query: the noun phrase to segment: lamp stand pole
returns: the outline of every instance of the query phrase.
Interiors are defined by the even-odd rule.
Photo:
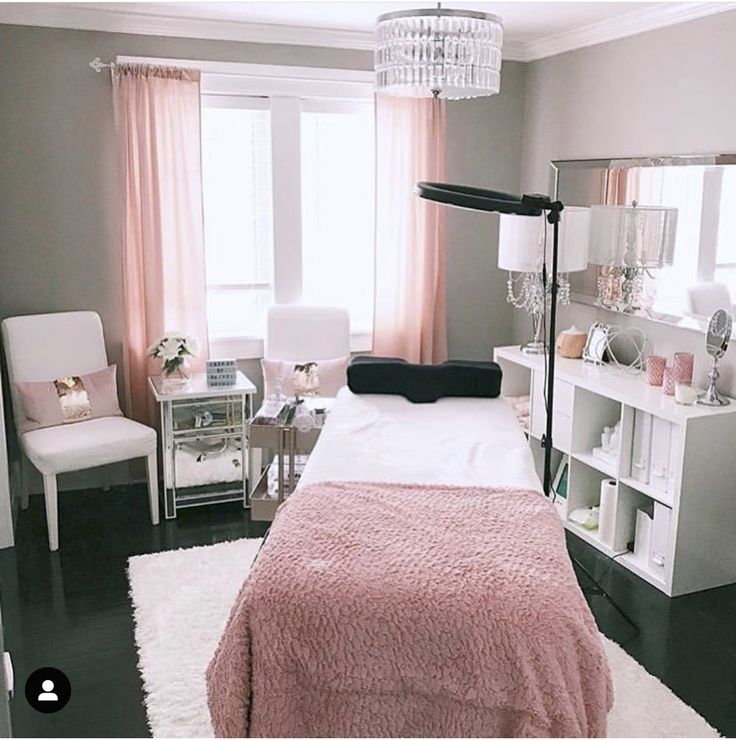
[[[550,300],[547,366],[546,430],[543,441],[544,453],[543,492],[547,498],[553,495],[551,462],[553,446],[553,439],[552,435],[553,423],[556,344],[556,330],[558,283],[558,268],[559,230],[560,214],[563,209],[563,204],[558,201],[546,205],[547,221],[553,226],[553,240],[551,269]],[[603,595],[622,617],[638,632],[638,627],[622,609],[616,601],[592,574],[577,558],[571,555],[572,564],[578,567],[589,579],[593,585],[590,593]],[[546,289],[546,258],[543,263],[543,282]]]
[[[560,214],[564,207],[561,201],[552,201],[548,195],[528,194],[517,196],[506,193],[467,186],[442,183],[418,182],[416,191],[419,196],[437,202],[478,211],[503,213],[534,217],[546,214],[547,222],[553,226],[552,271],[552,281],[550,287],[550,306],[548,334],[548,355],[546,359],[547,376],[546,429],[543,440],[544,456],[543,490],[546,497],[554,496],[552,489],[551,457],[553,446],[552,436],[554,400],[555,353],[558,285],[558,262]],[[593,593],[600,593],[606,596],[614,607],[638,632],[638,628],[611,597],[576,558],[571,556],[572,561],[591,579],[595,587]],[[542,276],[545,292],[547,283],[546,258],[543,263]]]
[[[546,497],[550,497],[552,480],[551,459],[553,446],[552,437],[554,400],[555,354],[558,285],[557,272],[558,265],[559,231],[560,214],[563,208],[562,204],[558,201],[550,204],[546,220],[553,226],[553,239],[551,273],[549,324],[547,360],[548,364],[546,410],[546,428],[544,440],[544,457],[543,490]],[[547,281],[546,266],[546,259],[543,263],[543,280],[545,290]]]

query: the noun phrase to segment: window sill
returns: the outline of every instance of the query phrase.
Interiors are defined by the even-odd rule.
[[[264,343],[262,339],[250,337],[228,337],[224,338],[210,338],[209,343],[210,359],[259,359],[263,357],[263,349]]]
[[[210,359],[224,359],[234,358],[239,360],[254,359],[262,359],[264,351],[264,342],[262,338],[244,337],[229,337],[225,338],[209,338]],[[372,334],[368,332],[357,332],[351,333],[350,342],[350,353],[368,352],[372,351]]]

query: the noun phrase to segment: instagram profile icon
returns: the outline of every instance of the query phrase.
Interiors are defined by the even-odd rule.
[[[44,667],[36,670],[28,678],[25,685],[25,695],[28,702],[35,710],[45,713],[54,713],[64,708],[71,697],[71,687],[68,677],[61,671],[52,667]]]

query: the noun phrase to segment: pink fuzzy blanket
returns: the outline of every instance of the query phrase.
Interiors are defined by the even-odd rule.
[[[551,503],[532,491],[361,483],[319,483],[297,491],[282,508],[250,574],[242,588],[207,673],[209,707],[216,736],[393,736],[604,736],[613,698],[611,678],[595,623],[578,586],[566,551],[562,525]]]

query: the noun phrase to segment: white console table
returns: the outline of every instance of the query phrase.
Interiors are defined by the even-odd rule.
[[[643,374],[633,374],[607,366],[598,366],[556,357],[553,432],[554,458],[558,463],[564,454],[569,458],[567,500],[558,507],[566,528],[671,597],[736,582],[736,402],[722,408],[677,405],[673,399],[647,384]],[[531,397],[530,439],[540,473],[543,456],[539,442],[545,430],[544,357],[523,354],[518,346],[496,348],[494,358],[503,370],[502,395]],[[615,479],[612,513],[604,538],[598,530],[588,531],[568,519],[574,509],[600,504],[601,480]],[[665,564],[653,562],[635,543],[637,512],[653,512]],[[612,425],[621,421],[620,453],[613,462],[593,456],[592,449],[599,446],[602,428]]]

